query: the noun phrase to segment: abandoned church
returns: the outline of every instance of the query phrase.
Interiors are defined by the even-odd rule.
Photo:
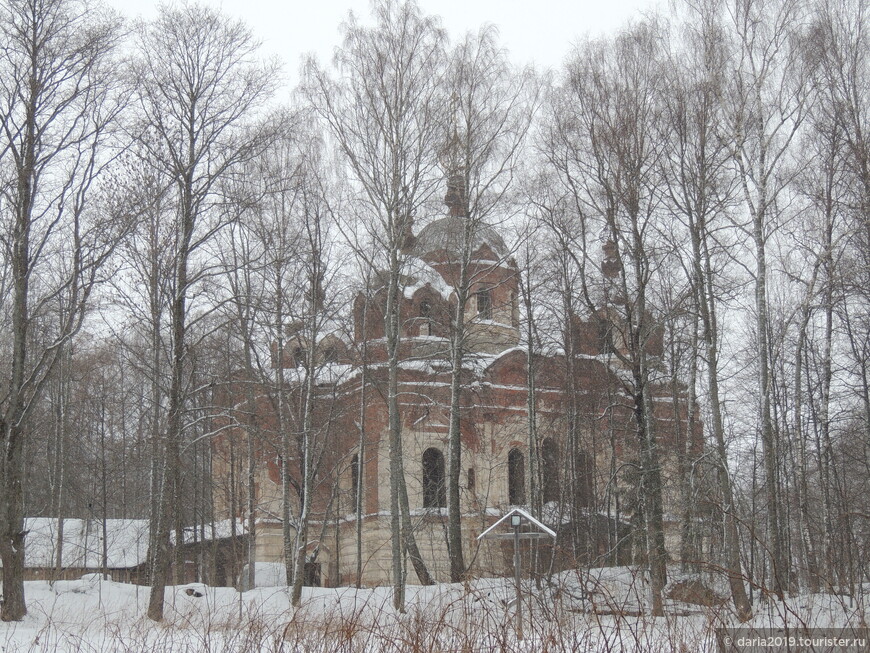
[[[546,567],[623,564],[642,558],[643,521],[637,467],[636,405],[626,386],[631,375],[620,353],[627,345],[616,310],[569,318],[563,339],[572,346],[529,353],[521,336],[520,285],[522,272],[498,230],[482,224],[470,230],[447,189],[448,214],[406,237],[399,310],[400,324],[398,387],[402,449],[408,513],[420,555],[435,581],[450,581],[447,530],[448,435],[451,416],[450,324],[455,314],[459,279],[467,280],[459,426],[461,435],[460,511],[464,559],[471,575],[501,575],[513,568],[511,543],[476,538],[512,506],[524,506],[557,532],[558,538],[538,552]],[[283,369],[275,371],[286,391],[286,406],[298,403],[307,360],[314,362],[313,485],[306,551],[306,584],[389,584],[392,567],[386,349],[384,323],[387,290],[374,284],[353,302],[353,333],[328,330],[313,338],[289,327]],[[248,517],[248,505],[254,506],[256,523],[255,561],[284,563],[281,445],[275,418],[276,402],[264,393],[256,399],[255,419],[248,412],[237,419],[265,433],[256,446],[254,496],[249,505],[243,490],[216,493],[216,518]],[[665,546],[671,560],[685,554],[681,455],[702,451],[701,427],[689,420],[685,386],[668,381],[647,386],[661,475]],[[247,427],[227,429],[215,444],[214,474],[225,487],[242,485]],[[299,515],[301,463],[291,459],[286,466],[293,502],[289,514]],[[642,347],[653,366],[663,352],[661,328],[649,327]],[[609,244],[603,245],[601,275],[613,274],[620,264]],[[460,247],[469,232],[473,239],[464,278],[460,269]],[[408,582],[417,582],[412,565],[405,563]],[[299,429],[290,416],[284,420],[286,430]]]

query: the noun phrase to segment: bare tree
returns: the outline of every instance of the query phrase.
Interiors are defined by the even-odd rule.
[[[287,353],[288,326],[293,316],[293,306],[300,301],[296,281],[300,275],[304,275],[303,262],[295,255],[301,240],[298,205],[300,201],[299,171],[302,166],[299,143],[288,135],[278,139],[253,167],[254,175],[263,182],[258,191],[259,200],[253,203],[253,219],[248,220],[249,237],[256,242],[254,249],[257,263],[252,265],[259,273],[258,294],[260,315],[259,326],[268,336],[273,347],[274,383],[268,380],[262,362],[257,365],[269,395],[279,440],[276,444],[281,462],[282,527],[286,580],[288,586],[293,586],[298,530],[293,513],[293,488],[300,492],[299,478],[292,473],[291,462],[296,455],[292,434],[286,369],[293,356]]]
[[[728,168],[730,147],[718,128],[722,118],[721,94],[724,82],[725,46],[721,23],[714,6],[702,2],[688,3],[687,48],[676,53],[671,68],[666,107],[667,124],[670,128],[667,155],[663,162],[669,204],[688,232],[691,246],[686,267],[693,289],[694,309],[700,320],[700,339],[704,352],[701,358],[705,365],[713,441],[715,445],[717,474],[725,526],[725,544],[724,557],[733,599],[740,618],[744,620],[752,614],[743,580],[740,556],[737,510],[729,467],[720,386],[720,340],[719,305],[725,297],[727,280],[718,272],[724,250],[720,242],[726,235],[715,236],[733,203],[734,179]],[[686,232],[678,231],[677,238]]]
[[[808,106],[805,67],[796,41],[796,31],[805,17],[801,0],[738,0],[729,4],[727,9],[733,30],[733,51],[729,64],[729,102],[726,113],[733,151],[733,158],[749,220],[742,227],[751,239],[754,250],[755,329],[758,383],[758,423],[763,451],[768,532],[768,548],[771,553],[773,591],[782,597],[789,579],[790,564],[781,503],[779,462],[780,450],[779,437],[772,410],[771,356],[769,298],[768,241],[783,217],[782,209],[787,185],[794,173],[788,158],[795,137],[806,115]]]
[[[790,279],[801,289],[801,301],[794,307],[793,368],[791,383],[791,418],[786,425],[795,450],[792,455],[799,472],[794,493],[798,519],[791,529],[800,545],[796,555],[811,589],[817,591],[821,584],[855,590],[854,563],[856,546],[853,507],[848,506],[848,473],[837,459],[838,439],[845,436],[838,415],[851,414],[860,405],[867,416],[866,363],[854,326],[867,323],[867,188],[867,143],[868,97],[863,90],[870,75],[866,24],[867,2],[821,2],[813,5],[808,37],[804,43],[805,55],[812,72],[812,103],[799,144],[803,166],[794,186],[806,203],[791,232],[800,256],[790,258],[784,264]],[[858,390],[854,395],[840,391],[843,383]]]
[[[114,305],[125,317],[122,330],[110,323],[116,330],[114,335],[122,345],[120,349],[125,360],[135,371],[135,378],[141,381],[139,403],[141,411],[136,418],[139,436],[148,445],[149,497],[159,496],[164,458],[162,433],[166,422],[165,402],[166,380],[170,353],[166,327],[167,312],[171,302],[173,270],[173,251],[176,238],[172,210],[170,182],[164,171],[152,165],[148,149],[140,146],[131,149],[124,159],[124,188],[137,197],[141,210],[138,221],[119,248],[120,258],[124,261],[112,279]],[[149,561],[157,549],[155,537],[159,533],[151,528],[149,532]],[[130,386],[127,392],[136,392]]]
[[[840,265],[848,294],[856,300],[849,308],[848,330],[854,359],[857,393],[863,407],[864,423],[870,438],[870,386],[868,382],[867,357],[861,353],[867,342],[858,335],[870,331],[870,300],[867,290],[870,285],[870,100],[866,91],[870,76],[868,15],[870,8],[865,0],[829,0],[818,5],[810,45],[813,60],[817,61],[816,74],[819,98],[815,111],[824,117],[829,129],[838,129],[842,142],[842,154],[838,163],[846,182],[835,205],[851,226],[848,251]]]
[[[315,414],[324,392],[318,389],[319,377],[333,360],[326,360],[319,345],[335,316],[329,231],[333,210],[333,196],[322,140],[300,129],[279,139],[249,169],[255,181],[245,181],[242,185],[255,188],[256,199],[247,207],[231,238],[226,262],[234,324],[238,325],[244,351],[249,440],[253,430],[262,444],[257,448],[276,449],[282,461],[282,486],[285,556],[288,584],[293,587],[292,602],[298,605],[309,559],[309,540],[318,468],[325,444],[322,434],[329,426],[317,423]],[[267,397],[269,414],[274,416],[274,427],[270,432],[262,426],[263,397]],[[271,344],[264,352],[258,342],[260,333],[268,334]],[[293,351],[287,356],[287,339],[292,337]],[[291,495],[291,485],[295,486],[298,502]],[[298,461],[299,470],[292,469],[291,461]],[[270,444],[271,433],[278,433]],[[293,504],[300,506],[294,514]]]
[[[662,592],[667,579],[663,518],[661,465],[652,407],[655,341],[658,328],[654,319],[651,287],[663,254],[655,241],[660,201],[657,176],[661,145],[657,137],[661,112],[661,65],[665,42],[661,25],[653,21],[636,25],[607,42],[586,42],[569,66],[569,82],[561,95],[555,96],[552,123],[545,148],[573,202],[573,214],[580,222],[575,243],[565,252],[576,257],[579,271],[575,293],[586,310],[605,335],[613,357],[629,372],[623,389],[631,399],[638,466],[638,500],[634,517],[644,520],[643,545],[650,570],[653,614],[662,614]],[[604,240],[604,260],[598,265],[599,253],[591,245],[600,235]],[[604,283],[594,287],[596,277]],[[565,357],[573,356],[569,346]]]
[[[344,45],[336,52],[336,80],[314,64],[309,66],[303,90],[335,139],[357,184],[360,198],[369,214],[365,218],[370,236],[377,245],[377,264],[384,268],[387,296],[384,322],[388,360],[388,381],[387,398],[389,419],[390,491],[393,601],[396,609],[405,610],[403,556],[406,549],[422,583],[432,582],[419,553],[410,520],[403,467],[401,415],[398,402],[398,385],[400,326],[399,304],[404,251],[416,213],[435,188],[440,115],[444,108],[440,81],[444,66],[444,36],[435,19],[423,15],[415,3],[382,2],[374,6],[376,27],[366,28],[351,18],[344,28]]]
[[[451,217],[458,218],[457,249],[447,254],[452,273],[449,281],[456,298],[449,334],[451,368],[447,473],[448,547],[452,582],[460,582],[466,573],[462,545],[460,494],[461,450],[461,399],[464,361],[473,335],[467,327],[468,305],[476,288],[491,284],[498,266],[511,266],[504,252],[499,252],[495,263],[483,263],[474,260],[482,241],[480,235],[489,220],[505,220],[510,209],[506,196],[520,163],[521,146],[531,123],[539,92],[539,85],[531,70],[515,71],[508,65],[506,52],[498,47],[496,29],[489,25],[473,35],[469,33],[452,54],[446,82],[451,99],[450,120],[447,124],[441,161],[448,183],[447,203]]]
[[[152,552],[152,583],[148,617],[161,621],[169,551],[169,524],[176,522],[174,508],[179,502],[180,447],[185,427],[185,405],[189,390],[188,331],[191,319],[189,302],[196,286],[206,275],[203,247],[224,223],[215,193],[217,181],[232,173],[236,166],[258,154],[269,140],[269,129],[254,126],[257,111],[270,96],[276,83],[275,65],[264,65],[256,59],[257,44],[244,24],[227,19],[212,9],[193,4],[178,8],[163,7],[153,22],[139,26],[137,56],[132,69],[141,124],[140,141],[153,165],[161,168],[170,185],[175,213],[173,262],[170,283],[172,295],[168,309],[170,352],[166,426],[163,432],[165,462],[158,494],[153,497],[152,527],[156,550]]]
[[[325,443],[316,441],[316,427],[314,417],[318,374],[323,363],[323,357],[317,345],[332,314],[327,299],[327,292],[334,289],[326,287],[330,265],[329,256],[329,228],[332,217],[330,199],[327,195],[322,165],[322,144],[313,139],[302,147],[301,164],[299,174],[301,235],[298,253],[305,269],[299,284],[303,300],[296,312],[303,326],[301,332],[309,344],[304,362],[299,417],[301,476],[301,508],[299,512],[294,562],[294,582],[291,600],[294,606],[299,606],[306,567],[309,525],[312,520],[312,500],[315,488],[315,476],[318,465],[318,449],[322,449]]]
[[[115,16],[72,0],[30,0],[0,4],[0,39],[5,43],[0,53],[0,188],[3,219],[2,232],[4,290],[1,311],[11,329],[4,335],[3,345],[10,352],[4,363],[8,380],[0,396],[0,435],[4,449],[0,466],[0,558],[3,564],[3,601],[0,619],[19,620],[26,614],[23,581],[25,535],[22,493],[24,444],[28,436],[28,417],[66,343],[79,328],[100,270],[122,228],[112,211],[98,212],[91,205],[95,179],[108,161],[109,128],[117,116],[119,104],[114,93],[110,56],[119,37],[119,21]],[[45,339],[34,340],[32,332],[35,321],[44,319],[54,311],[54,329]]]

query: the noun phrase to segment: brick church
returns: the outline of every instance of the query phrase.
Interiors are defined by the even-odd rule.
[[[632,401],[622,386],[625,373],[613,351],[621,346],[618,320],[572,318],[570,330],[573,354],[568,359],[563,350],[534,355],[530,364],[520,333],[519,286],[521,272],[497,229],[482,225],[475,230],[468,278],[473,280],[465,314],[468,334],[461,403],[462,466],[460,499],[465,560],[472,575],[501,575],[512,568],[511,552],[498,541],[477,542],[477,536],[514,505],[534,511],[559,534],[538,556],[543,567],[625,564],[640,556],[637,480],[632,474],[636,443]],[[391,572],[388,423],[383,315],[387,289],[373,287],[353,302],[353,333],[325,332],[312,343],[290,329],[285,378],[291,398],[299,388],[305,354],[314,346],[317,360],[316,467],[312,525],[309,529],[307,583],[329,585],[388,584]],[[449,322],[455,308],[458,252],[466,223],[454,200],[456,186],[448,183],[448,214],[407,237],[403,278],[399,386],[405,476],[415,538],[430,574],[438,581],[449,581],[445,479],[450,398]],[[672,558],[680,552],[680,452],[701,451],[700,429],[687,436],[685,388],[654,386],[655,432],[660,446],[667,549]],[[256,496],[256,561],[283,563],[281,483],[277,433],[258,445]],[[219,486],[242,479],[242,429],[228,430],[215,445],[215,474]],[[232,501],[226,491],[216,494],[217,518],[246,515],[242,487]],[[261,398],[257,427],[268,431],[274,403]],[[646,353],[654,359],[663,353],[661,329],[649,336]],[[234,439],[238,471],[231,470],[228,453]],[[356,512],[359,475],[362,479],[361,511]],[[418,582],[411,564],[406,564],[408,583]],[[613,251],[604,251],[605,264]]]

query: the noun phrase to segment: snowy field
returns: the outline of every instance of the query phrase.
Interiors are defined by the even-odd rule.
[[[408,606],[405,615],[392,610],[390,589],[305,588],[301,608],[291,610],[286,587],[261,587],[241,594],[230,588],[211,588],[196,584],[167,588],[166,619],[161,625],[145,619],[148,588],[89,578],[80,581],[28,582],[26,586],[29,614],[22,623],[0,624],[0,651],[5,652],[226,652],[271,651],[330,653],[385,652],[459,652],[690,651],[699,653],[717,651],[713,628],[737,625],[728,607],[705,607],[672,601],[666,603],[667,617],[656,618],[641,615],[647,593],[639,575],[624,567],[560,574],[549,586],[524,585],[524,638],[520,642],[514,629],[513,584],[505,579],[478,580],[468,584],[408,588]],[[861,627],[867,615],[850,597],[817,594],[795,596],[784,604],[774,601],[758,603],[750,626]]]

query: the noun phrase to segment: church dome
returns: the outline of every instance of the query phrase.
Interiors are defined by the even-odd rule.
[[[426,226],[417,234],[412,253],[419,258],[424,258],[437,252],[444,250],[450,255],[458,256],[462,247],[463,233],[466,226],[466,218],[457,216],[449,216],[434,221]],[[485,224],[480,224],[476,228],[470,250],[475,253],[482,245],[486,244],[499,259],[508,257],[509,251],[503,239],[495,229]]]

